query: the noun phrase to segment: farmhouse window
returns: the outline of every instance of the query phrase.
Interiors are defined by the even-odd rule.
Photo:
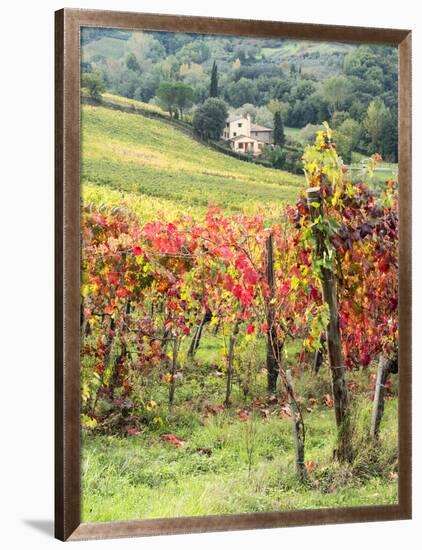
[[[238,123],[238,127],[241,128],[242,127],[242,123]]]
[[[233,136],[237,136],[237,133],[235,132],[233,132]]]
[[[239,143],[239,149],[243,149],[243,145],[245,145],[243,143]]]

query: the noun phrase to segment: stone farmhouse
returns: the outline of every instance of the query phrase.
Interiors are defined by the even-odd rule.
[[[234,115],[230,115],[227,120],[223,133],[222,138],[230,143],[230,147],[235,151],[243,154],[250,153],[257,155],[261,154],[262,148],[264,144],[269,145],[273,143],[273,138],[272,129],[252,123],[249,114],[245,117]]]

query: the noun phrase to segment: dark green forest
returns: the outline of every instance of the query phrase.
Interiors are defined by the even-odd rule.
[[[105,90],[118,95],[167,108],[160,96],[160,86],[170,83],[180,83],[179,89],[184,95],[183,109],[186,120],[190,122],[195,108],[211,96],[224,100],[230,113],[250,114],[253,122],[273,128],[275,113],[280,113],[283,125],[291,131],[291,136],[303,143],[312,141],[320,124],[326,119],[334,130],[338,148],[344,159],[349,163],[353,152],[368,154],[378,151],[387,160],[397,163],[397,78],[398,60],[396,47],[284,40],[247,38],[163,32],[131,32],[109,29],[84,29],[82,34],[83,54],[82,72],[98,74]],[[209,89],[214,65],[214,89]],[[180,109],[175,108],[175,116],[180,116]],[[215,89],[215,72],[219,83]]]

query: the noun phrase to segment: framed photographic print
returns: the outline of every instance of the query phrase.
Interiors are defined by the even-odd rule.
[[[401,519],[411,516],[411,32],[398,30],[65,9],[56,15],[56,537],[67,540]]]

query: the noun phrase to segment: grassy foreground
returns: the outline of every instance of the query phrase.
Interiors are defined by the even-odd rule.
[[[296,377],[296,387],[305,400],[306,456],[309,479],[305,485],[300,485],[296,478],[290,419],[281,412],[280,404],[269,404],[264,391],[265,373],[259,372],[255,389],[261,396],[262,407],[253,407],[257,394],[245,398],[237,386],[233,388],[233,404],[226,410],[218,405],[223,399],[225,381],[217,369],[206,365],[199,369],[187,369],[176,390],[176,402],[171,410],[167,404],[167,388],[159,383],[149,396],[154,404],[149,421],[141,433],[127,437],[83,434],[82,520],[88,522],[202,515],[383,504],[397,503],[397,399],[393,397],[387,401],[379,443],[371,444],[368,435],[371,407],[370,372],[352,374],[348,379],[360,388],[353,395],[356,457],[351,465],[341,466],[332,459],[335,437],[334,411],[326,406],[323,396],[329,385],[329,375],[325,367],[318,377],[305,373]],[[165,434],[173,434],[184,443],[176,447],[161,437]],[[244,409],[252,412],[247,420],[241,419]]]
[[[297,482],[292,457],[290,420],[255,420],[252,428],[229,413],[207,419],[202,425],[178,408],[178,423],[193,424],[178,428],[177,433],[187,438],[185,445],[176,447],[159,439],[157,434],[145,434],[124,439],[115,437],[95,436],[85,437],[83,441],[83,502],[82,521],[88,522],[251,512],[348,506],[390,504],[397,502],[397,484],[393,473],[381,472],[365,480],[355,474],[360,465],[344,469],[330,460],[334,435],[332,411],[320,411],[308,420],[308,446],[313,446],[309,456],[318,461],[317,471],[311,472],[312,486],[304,487]],[[249,429],[254,430],[255,446],[251,474],[248,473],[247,439]],[[388,403],[387,415],[394,420],[396,403]],[[359,467],[367,467],[365,460]],[[377,464],[368,467],[377,469]]]

